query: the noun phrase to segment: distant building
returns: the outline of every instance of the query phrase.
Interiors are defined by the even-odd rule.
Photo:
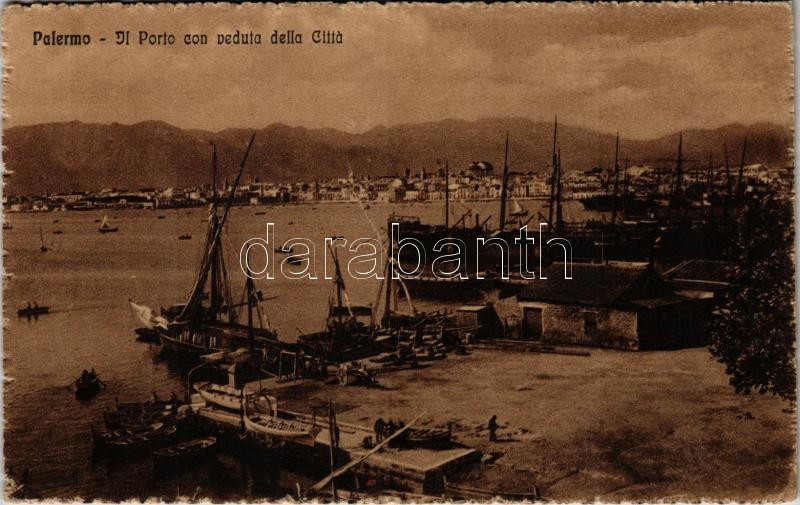
[[[565,279],[564,263],[555,263],[544,269],[545,279],[534,279],[516,296],[519,313],[519,336],[524,339],[565,344],[586,345],[633,350],[663,348],[697,342],[704,337],[707,303],[680,295],[646,263],[613,262],[605,264],[572,264],[572,279]]]

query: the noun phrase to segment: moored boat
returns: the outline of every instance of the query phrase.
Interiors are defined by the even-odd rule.
[[[242,411],[243,391],[229,386],[209,383],[197,387],[198,392],[205,402],[216,406],[235,411]]]
[[[216,437],[210,436],[211,437],[199,438],[172,445],[153,451],[153,462],[159,464],[172,464],[183,463],[190,459],[194,459],[212,454],[216,448],[217,441]]]
[[[275,398],[262,395],[258,395],[247,399],[243,404],[244,406],[243,417],[245,428],[251,431],[272,437],[294,439],[308,437],[312,436],[312,430],[311,426],[284,419],[277,416],[277,402]],[[262,406],[258,404],[266,404],[266,410],[269,412],[263,412],[258,409]]]

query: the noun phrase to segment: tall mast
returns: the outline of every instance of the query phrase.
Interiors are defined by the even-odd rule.
[[[445,169],[445,229],[449,231],[449,218],[450,214],[449,207],[449,160],[446,160]]]
[[[503,230],[505,226],[506,206],[508,176],[509,167],[508,166],[509,138],[508,130],[506,136],[504,162],[503,171],[500,201],[500,207],[499,230]]]
[[[557,116],[556,114],[554,121],[553,145],[552,154],[552,171],[550,188],[548,218],[548,225],[552,225],[553,218],[555,198],[557,167],[558,162],[557,157]]]
[[[253,305],[255,296],[253,291],[255,291],[253,281],[251,277],[247,276],[246,285],[247,307],[248,329],[248,338],[250,351],[252,350],[254,341],[253,318]]]
[[[671,205],[677,204],[677,199],[680,195],[682,191],[683,164],[682,151],[682,131],[679,135],[678,153],[677,157],[676,164],[675,178],[673,188],[672,201]]]
[[[731,178],[729,160],[728,155],[727,144],[728,143],[724,142],[724,158],[725,168],[726,182],[727,196],[728,198],[732,197],[732,182]]]
[[[216,320],[219,308],[219,299],[220,295],[219,290],[219,249],[218,242],[215,241],[210,252],[211,256],[211,270],[210,293],[210,306],[213,319]],[[215,144],[212,143],[212,209],[213,215],[209,218],[213,220],[215,226],[218,225],[216,201],[216,185],[217,161],[217,153]]]
[[[390,237],[388,241],[388,248],[387,269],[385,281],[386,281],[386,290],[384,314],[384,325],[388,324],[388,318],[391,311],[391,303],[393,288],[392,284],[393,280],[392,278],[393,270],[393,246],[391,238],[391,223],[392,219],[390,218],[387,222],[387,236]]]
[[[617,216],[619,196],[619,174],[620,170],[619,161],[619,132],[617,132],[615,145],[614,166],[614,179],[613,192],[611,226],[615,226]]]
[[[738,174],[737,189],[737,198],[741,199],[744,195],[744,189],[743,174],[745,162],[746,153],[747,145],[747,136],[744,137],[740,165]]]
[[[557,169],[557,178],[556,221],[556,229],[560,231],[562,228],[563,223],[562,200],[561,160],[560,148],[558,148],[557,153],[556,163]]]

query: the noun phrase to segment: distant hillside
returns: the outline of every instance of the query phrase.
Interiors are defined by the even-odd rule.
[[[148,121],[131,125],[116,124],[89,124],[74,122],[13,127],[4,132],[6,167],[14,173],[7,179],[6,194],[36,193],[96,189],[106,187],[135,188],[198,185],[210,181],[211,141],[218,145],[220,178],[233,177],[251,130],[229,129],[214,133],[198,130],[184,130],[159,121]],[[546,171],[552,157],[552,124],[516,118],[469,121],[453,120],[375,128],[363,134],[352,134],[331,129],[310,129],[273,124],[257,132],[255,144],[247,165],[247,176],[276,181],[312,180],[346,175],[351,168],[355,174],[384,175],[435,168],[448,159],[453,170],[463,169],[472,161],[485,160],[502,167],[505,131],[510,131],[510,164],[512,169],[522,171]],[[712,130],[692,130],[684,132],[684,152],[686,158],[706,161],[712,150],[716,160],[721,160],[723,139],[727,139],[730,164],[738,164],[743,136],[748,135],[748,163],[786,164],[790,162],[791,129],[773,124],[762,123],[749,126],[731,125]],[[613,161],[614,136],[560,123],[558,135],[565,170],[587,169],[596,166],[608,167]],[[678,133],[671,135],[648,141],[621,140],[621,158],[630,158],[632,164],[676,157]]]

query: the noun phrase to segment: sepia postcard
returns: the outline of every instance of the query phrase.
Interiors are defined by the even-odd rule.
[[[11,501],[86,502],[551,502],[562,503],[787,502],[796,499],[796,337],[793,5],[788,2],[731,3],[299,4],[9,4],[2,9],[3,444],[4,498]]]

